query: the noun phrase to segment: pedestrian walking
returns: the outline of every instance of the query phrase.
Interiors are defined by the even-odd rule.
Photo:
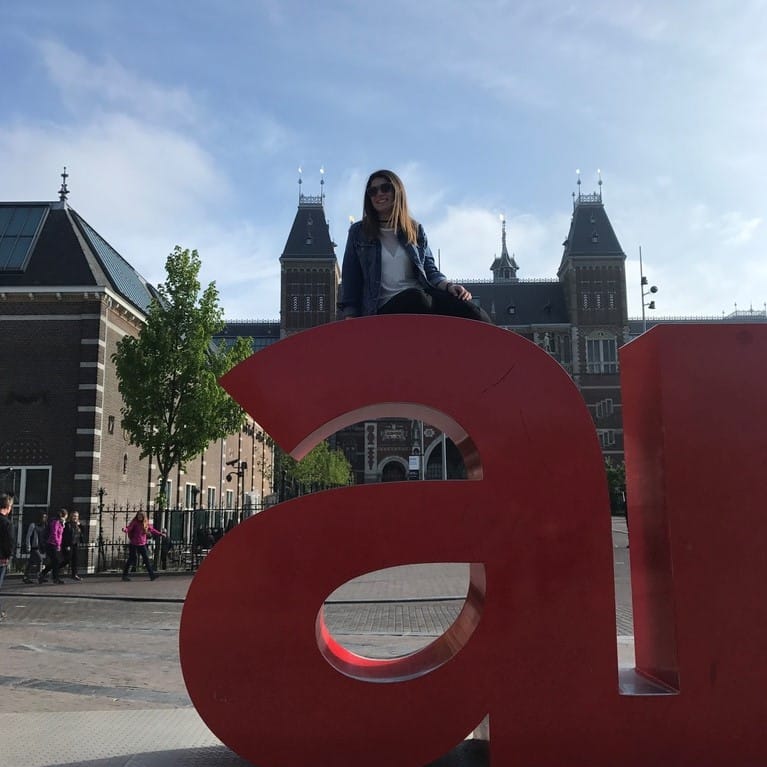
[[[147,539],[149,535],[154,535],[166,537],[167,533],[157,530],[150,523],[144,511],[138,511],[129,525],[122,530],[128,535],[129,545],[129,553],[122,574],[122,581],[130,581],[128,574],[129,569],[137,564],[138,556],[140,555],[152,581],[159,577],[153,570],[147,551]]]
[[[163,537],[160,543],[160,551],[161,569],[167,569],[168,555],[173,546],[173,542],[168,535],[166,529],[162,529],[161,533]]]
[[[9,494],[4,493],[0,495],[0,589],[1,591],[5,575],[13,552],[14,546],[14,542],[13,527],[9,518],[13,504],[13,496]],[[0,603],[0,622],[6,618],[6,613],[2,607],[2,603]]]
[[[81,579],[78,573],[78,566],[79,546],[84,542],[84,538],[81,524],[79,522],[79,512],[73,510],[64,528],[62,540],[62,544],[63,558],[62,565],[69,567],[71,578],[76,581],[80,581]]]
[[[38,577],[38,581],[41,585],[46,579],[48,572],[52,571],[53,575],[53,581],[56,585],[65,583],[60,577],[61,560],[61,551],[64,529],[68,516],[68,509],[62,508],[59,512],[57,517],[49,521],[46,537],[46,552],[48,561]]]
[[[25,541],[28,554],[28,558],[25,567],[23,582],[29,584],[33,583],[32,574],[38,574],[42,571],[45,558],[45,534],[48,518],[47,514],[43,512],[38,522],[32,521],[28,527]]]

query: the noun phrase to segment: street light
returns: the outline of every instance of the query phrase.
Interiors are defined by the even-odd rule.
[[[106,490],[101,486],[98,491],[99,501],[98,512],[99,510],[99,524],[98,547],[97,564],[96,568],[98,572],[102,572],[106,570],[106,566],[105,547],[103,535],[103,522],[104,496],[108,494]]]
[[[243,481],[248,466],[247,462],[236,459],[225,463],[229,466],[233,466],[233,470],[226,475],[227,482],[231,482],[233,474],[236,475],[236,491],[235,512],[238,522],[242,520],[239,518],[240,484],[242,479]],[[244,481],[243,484],[243,492],[244,490]]]
[[[647,276],[646,278],[643,273],[642,256],[642,250],[640,245],[639,249],[640,271],[640,283],[642,299],[642,312],[643,332],[646,332],[647,328],[645,309],[650,309],[654,310],[656,307],[654,299],[646,303],[645,299],[650,295],[658,292],[657,286],[653,285],[646,290],[645,288],[648,284]]]

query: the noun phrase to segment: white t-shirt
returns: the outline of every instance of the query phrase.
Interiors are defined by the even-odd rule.
[[[416,288],[421,285],[416,278],[415,269],[410,259],[397,238],[394,229],[386,229],[382,228],[379,233],[382,245],[381,262],[381,281],[378,304],[379,308],[395,295],[409,288]]]

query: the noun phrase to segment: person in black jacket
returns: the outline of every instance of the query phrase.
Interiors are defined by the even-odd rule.
[[[14,544],[13,528],[9,517],[12,509],[13,501],[13,497],[3,492],[0,496],[0,588],[1,590],[7,567],[13,552]],[[0,603],[0,621],[5,620],[6,614]]]
[[[34,582],[31,576],[34,572],[38,574],[43,568],[43,564],[45,557],[45,534],[47,526],[47,513],[42,513],[39,523],[34,521],[29,524],[26,537],[26,545],[28,553],[28,558],[24,573],[23,582],[29,584]]]
[[[79,547],[84,541],[82,526],[79,522],[79,511],[73,510],[70,515],[66,524],[65,523],[62,539],[62,553],[63,557],[62,566],[69,566],[70,574],[71,578],[76,581],[82,580],[78,574],[78,568],[79,562],[78,558],[79,552]]]

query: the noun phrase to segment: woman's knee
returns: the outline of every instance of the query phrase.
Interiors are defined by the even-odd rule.
[[[431,313],[433,308],[431,296],[421,289],[417,288],[410,288],[400,292],[387,301],[383,306],[379,308],[378,314],[422,313]]]

